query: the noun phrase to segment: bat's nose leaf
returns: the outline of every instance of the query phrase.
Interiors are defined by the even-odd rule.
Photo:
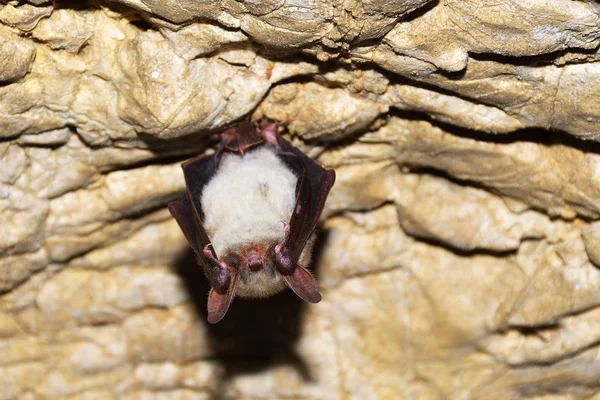
[[[245,256],[246,257],[245,266],[250,270],[255,272],[261,270],[264,266],[266,261],[264,254],[264,250],[256,247],[251,247],[246,251]]]
[[[312,274],[302,267],[298,266],[291,275],[281,274],[287,286],[292,290],[302,299],[307,302],[313,303],[317,303],[321,301],[322,297],[319,292],[317,283]]]
[[[262,269],[264,265],[264,261],[265,262],[263,257],[255,256],[257,257],[250,257],[247,259],[246,266],[252,271],[258,271]]]
[[[221,320],[226,314],[235,295],[235,292],[237,288],[238,278],[238,273],[232,273],[232,280],[227,292],[214,288],[212,288],[209,293],[207,307],[208,311],[208,315],[207,319],[210,324],[215,324]]]

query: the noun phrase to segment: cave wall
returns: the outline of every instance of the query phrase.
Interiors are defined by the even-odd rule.
[[[92,2],[28,0],[0,3],[0,399],[435,399],[600,399],[600,182],[600,4],[591,0],[394,0],[220,0],[119,0]],[[181,194],[184,186],[179,163],[215,146],[211,136],[246,116],[290,121],[286,135],[294,144],[338,174],[326,206],[314,266],[324,298],[318,305],[304,305],[289,292],[263,301],[236,300],[226,318],[215,327],[205,322],[206,283],[165,204]]]

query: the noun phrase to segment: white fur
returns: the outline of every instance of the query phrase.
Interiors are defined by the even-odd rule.
[[[239,281],[236,293],[236,296],[248,298],[264,298],[269,297],[283,290],[286,286],[281,275],[280,274],[273,263],[270,263],[262,269],[258,271],[250,271],[249,269],[243,268],[239,269]]]
[[[217,254],[221,255],[228,251],[234,251],[241,246],[275,240],[279,242],[283,239],[284,222],[289,222],[294,207],[297,178],[269,147],[264,146],[242,156],[232,153],[224,153],[217,172],[202,191],[201,202],[204,215],[204,226]]]

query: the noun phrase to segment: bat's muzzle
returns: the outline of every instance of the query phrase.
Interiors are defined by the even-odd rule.
[[[258,271],[262,269],[264,267],[265,263],[265,259],[258,251],[252,250],[251,250],[248,255],[246,259],[246,267],[252,271]]]

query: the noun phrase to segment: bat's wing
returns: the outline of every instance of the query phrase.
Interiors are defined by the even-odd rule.
[[[237,271],[219,260],[210,244],[210,240],[202,224],[203,214],[200,201],[203,187],[215,173],[218,157],[204,155],[185,162],[182,166],[186,183],[187,193],[182,197],[168,204],[169,211],[176,220],[197,257],[203,268],[212,288],[209,294],[208,303],[208,320],[212,323],[218,322],[225,314],[234,297],[237,284]]]
[[[200,203],[200,196],[203,184],[207,183],[210,178],[215,172],[214,160],[209,156],[204,155],[187,161],[182,164],[186,185],[187,192],[184,196],[168,204],[169,211],[176,220],[193,250],[199,258],[203,256],[202,252],[204,248],[210,241],[202,224],[202,211]]]
[[[168,208],[171,214],[175,219],[180,227],[190,245],[198,258],[201,253],[201,250],[205,244],[204,236],[207,234],[199,227],[195,220],[195,214],[192,210],[192,207],[187,195],[186,195],[178,199],[169,203]]]
[[[321,300],[317,284],[313,276],[304,268],[298,265],[298,261],[302,252],[318,221],[329,192],[335,181],[335,171],[325,169],[279,136],[276,124],[262,124],[263,135],[268,142],[274,145],[282,159],[299,176],[299,182],[297,186],[295,207],[289,222],[285,227],[284,239],[276,248],[276,263],[287,285],[300,297],[306,301],[315,303]]]

